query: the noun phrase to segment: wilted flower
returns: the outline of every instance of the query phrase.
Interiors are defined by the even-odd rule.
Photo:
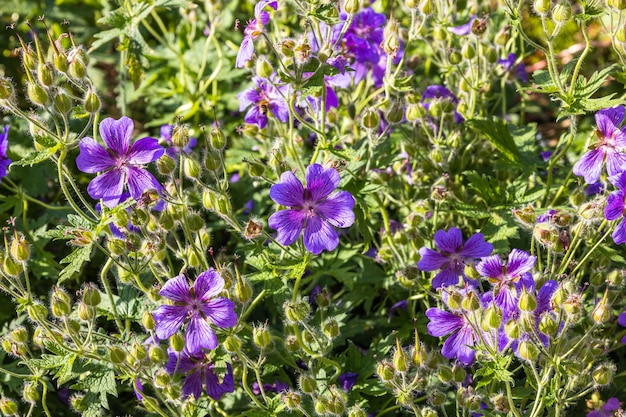
[[[622,152],[626,145],[626,127],[619,127],[623,122],[625,114],[625,110],[624,106],[619,106],[613,108],[600,110],[595,114],[595,118],[597,126],[596,135],[598,138],[598,142],[590,146],[588,152],[583,155],[573,168],[573,173],[579,176],[583,176],[587,184],[592,184],[596,182],[600,179],[602,169],[602,165],[606,160],[606,167],[609,177],[613,177],[621,172],[622,168],[626,162],[626,154]]]
[[[278,3],[276,0],[260,0],[255,7],[255,18],[248,22],[244,31],[244,37],[236,58],[236,68],[243,68],[246,62],[253,58],[254,51],[254,41],[262,34],[264,26],[269,23],[270,17],[269,13],[263,10],[267,5],[277,11]]]
[[[146,137],[138,140],[131,145],[131,138],[133,130],[133,121],[129,118],[124,116],[118,120],[111,118],[104,119],[99,126],[100,134],[108,148],[105,148],[90,137],[83,138],[79,144],[80,152],[76,160],[77,166],[81,171],[92,174],[99,172],[104,172],[92,180],[87,189],[90,196],[95,199],[102,199],[106,206],[112,208],[118,205],[122,199],[126,183],[133,199],[137,199],[148,189],[161,190],[161,186],[151,173],[144,169],[143,165],[154,161],[164,154],[164,149],[159,145],[157,139]]]
[[[156,335],[161,339],[167,339],[177,331],[183,324],[187,323],[185,336],[186,348],[190,353],[195,355],[203,349],[215,349],[218,344],[217,336],[209,324],[219,327],[226,328],[233,327],[237,322],[237,316],[234,310],[234,303],[230,300],[218,296],[224,288],[224,280],[216,270],[212,268],[200,274],[190,289],[187,277],[183,275],[178,276],[167,281],[159,293],[160,295],[173,301],[175,305],[162,305],[152,313],[156,322]]]
[[[171,350],[169,353],[169,360],[166,366],[166,370],[171,374],[179,373],[184,374],[182,392],[183,398],[192,395],[197,399],[201,397],[204,385],[208,396],[217,402],[225,393],[234,392],[234,379],[231,365],[226,362],[226,369],[221,382],[215,371],[215,366],[206,355],[194,355],[184,350],[179,355]]]
[[[8,141],[8,137],[9,125],[4,126],[2,133],[0,133],[0,179],[6,176],[8,167],[12,161],[7,156]]]
[[[280,182],[270,188],[270,197],[277,203],[291,208],[274,213],[268,220],[268,225],[278,231],[277,241],[284,245],[289,245],[295,242],[304,227],[304,244],[306,249],[313,254],[319,254],[324,250],[333,250],[337,247],[339,239],[334,227],[347,228],[353,224],[355,217],[352,210],[355,203],[353,196],[347,191],[333,192],[339,184],[340,178],[339,173],[333,168],[325,168],[317,163],[308,167],[306,171],[306,189],[291,171],[283,172]]]
[[[432,289],[453,285],[457,285],[460,277],[467,280],[464,270],[466,264],[470,264],[475,258],[479,258],[490,255],[493,250],[493,246],[489,243],[484,241],[484,236],[479,233],[472,235],[468,240],[464,242],[461,230],[457,228],[451,228],[448,232],[441,230],[437,231],[434,236],[435,245],[439,251],[434,250],[426,247],[422,247],[419,252],[421,256],[418,266],[419,269],[425,271],[433,271],[440,270],[433,279],[432,284]]]
[[[269,112],[282,122],[288,122],[289,114],[287,104],[279,92],[277,88],[273,86],[269,80],[256,76],[251,79],[256,85],[256,87],[249,89],[238,94],[237,97],[240,101],[240,111],[244,111],[245,109],[249,108],[245,116],[244,121],[251,124],[256,123],[260,129],[264,128],[267,124]]]

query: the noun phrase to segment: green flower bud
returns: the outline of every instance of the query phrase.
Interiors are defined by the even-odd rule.
[[[386,361],[381,361],[383,362],[378,362],[377,367],[377,373],[380,378],[383,382],[387,382],[392,380],[394,378],[395,374],[395,370],[392,364]]]
[[[211,145],[213,149],[220,150],[224,149],[227,143],[226,137],[222,129],[218,127],[215,127],[211,129],[209,136],[210,145]]]
[[[9,336],[10,340],[15,343],[20,344],[26,343],[28,340],[28,333],[26,329],[22,326],[20,326],[10,331]]]
[[[49,63],[40,62],[37,67],[37,77],[40,84],[49,88],[53,83],[52,71]]]
[[[171,378],[167,371],[163,369],[158,369],[155,374],[154,381],[156,387],[162,389],[169,385],[171,382]]]
[[[301,404],[301,394],[298,393],[293,391],[289,391],[285,393],[284,393],[281,398],[282,400],[289,410],[295,410],[300,408]]]
[[[427,400],[429,404],[435,407],[438,407],[444,404],[446,399],[446,394],[439,390],[437,389],[433,389],[427,396]]]
[[[133,343],[130,353],[131,357],[138,361],[143,361],[147,356],[147,352],[146,348],[143,344],[137,343]]]
[[[293,49],[295,46],[295,41],[292,39],[284,39],[280,44],[280,51],[282,55],[288,58],[294,57],[293,56]]]
[[[185,176],[191,179],[194,179],[199,177],[201,173],[201,168],[199,163],[194,159],[185,157],[183,161],[183,169]]]
[[[317,384],[315,379],[309,375],[305,374],[301,374],[299,377],[298,383],[302,391],[307,394],[311,394],[314,393],[317,387]]]
[[[493,405],[495,410],[501,413],[505,414],[509,412],[510,411],[510,407],[509,402],[507,398],[504,394],[500,393],[490,398],[490,400]]]
[[[163,154],[157,161],[157,169],[161,175],[168,175],[175,171],[176,165],[176,161],[172,158],[166,154]]]
[[[323,331],[326,336],[332,339],[332,338],[337,337],[340,333],[340,331],[339,326],[336,320],[332,319],[327,319],[327,320],[323,325]]]
[[[453,374],[452,369],[448,366],[443,365],[439,367],[437,374],[439,380],[443,383],[448,383],[452,380],[454,375]]]
[[[448,37],[448,33],[442,26],[438,25],[434,27],[433,32],[433,36],[435,40],[440,41],[447,41]]]
[[[551,5],[551,0],[535,0],[533,4],[533,7],[536,13],[540,15],[544,15],[548,13],[550,11]]]
[[[296,336],[294,335],[288,335],[285,339],[285,340],[284,344],[286,349],[290,352],[295,352],[299,350],[301,346],[300,345]]]
[[[248,170],[249,174],[254,177],[260,177],[264,175],[265,171],[265,164],[264,164],[259,160],[255,158],[256,159],[250,160],[245,159],[244,162],[246,163]]]
[[[162,407],[157,399],[154,398],[146,395],[143,395],[143,397],[141,401],[143,406],[150,412],[153,413],[157,413],[159,414],[163,412]]]
[[[257,59],[256,64],[256,72],[259,77],[267,79],[268,78],[274,73],[274,70],[269,62],[265,57],[262,56]],[[220,148],[222,147],[217,147]]]
[[[607,280],[611,286],[616,286],[616,287],[621,285],[623,281],[623,271],[615,270],[613,270],[609,272],[607,276]]]
[[[84,64],[79,60],[74,60],[69,63],[69,73],[70,77],[77,80],[81,80],[85,77],[86,73],[86,69]]]
[[[183,336],[179,333],[174,333],[169,339],[169,343],[172,350],[176,352],[182,352],[185,346],[185,340]]]
[[[12,240],[10,250],[11,256],[16,260],[21,262],[29,260],[30,254],[30,245],[28,241],[22,236],[18,236]]]
[[[462,48],[461,50],[461,54],[463,58],[469,60],[473,59],[476,55],[475,49],[471,43],[465,43]]]
[[[355,405],[348,410],[348,412],[347,416],[350,417],[367,417],[367,413],[358,405]]]
[[[522,209],[512,209],[512,213],[516,220],[517,220],[523,225],[530,228],[535,224],[537,217],[532,206],[533,205],[529,205]]]
[[[115,364],[119,364],[123,363],[126,359],[126,352],[120,348],[116,346],[111,346],[109,349],[109,357],[112,363]]]
[[[604,294],[602,298],[594,308],[592,312],[591,316],[594,321],[599,324],[603,324],[607,323],[611,316],[611,309],[608,303],[608,289]]]
[[[466,380],[465,379],[467,375],[466,371],[464,369],[460,364],[456,363],[455,363],[452,368],[453,380],[457,383],[461,383]]]
[[[359,0],[346,0],[344,4],[344,9],[347,14],[353,15],[357,13],[359,11],[360,7]]]
[[[64,52],[61,52],[54,55],[54,65],[57,70],[63,73],[67,72],[69,68],[69,62],[67,56]]]
[[[14,89],[11,83],[8,79],[4,78],[0,78],[0,100],[12,100],[14,97]]]
[[[626,0],[607,0],[607,5],[612,8],[619,10],[623,10],[626,9]]]
[[[228,335],[225,340],[223,345],[225,350],[230,353],[235,353],[239,351],[241,349],[242,343],[240,339],[237,335]]]
[[[29,318],[33,321],[38,322],[43,321],[47,318],[48,312],[47,308],[43,304],[39,303],[34,303],[28,306],[27,311]]]
[[[0,400],[0,410],[4,415],[9,416],[17,415],[18,413],[18,406],[16,402],[8,398],[4,397],[3,396]]]
[[[452,50],[449,55],[448,57],[450,64],[454,65],[458,65],[461,61],[463,57],[458,51],[454,50]]]
[[[486,49],[485,54],[486,58],[489,63],[496,63],[498,59],[498,55],[496,49],[490,46]]]
[[[544,314],[541,318],[539,325],[539,331],[549,336],[556,334],[559,329],[559,324],[551,314]]]
[[[66,92],[62,89],[58,89],[53,96],[54,109],[61,114],[67,114],[72,108],[72,102],[70,98]]]
[[[92,283],[89,283],[84,286],[82,290],[83,296],[83,302],[90,306],[96,306],[100,304],[101,300],[101,296],[99,291],[96,285]]]
[[[461,304],[464,310],[471,312],[479,310],[481,308],[479,299],[477,295],[474,291],[469,291],[463,296]]]
[[[419,9],[421,13],[425,15],[429,15],[433,13],[434,11],[434,4],[432,0],[421,0],[419,3],[418,9]]]
[[[197,232],[204,227],[205,222],[203,218],[199,215],[196,213],[190,213],[187,217],[187,221],[189,228],[192,232]]]
[[[44,106],[47,102],[49,97],[45,89],[41,86],[35,83],[30,82],[27,86],[27,94],[29,98],[34,104]]]
[[[402,121],[404,116],[404,107],[397,102],[395,102],[386,113],[386,120],[390,123],[398,123]]]
[[[519,338],[521,332],[520,331],[519,325],[516,321],[512,319],[507,322],[504,329],[507,336],[512,339],[516,339]]]
[[[166,353],[161,347],[152,345],[149,349],[148,356],[151,362],[155,364],[159,364],[166,361],[167,357],[168,357]]]
[[[610,363],[603,363],[594,369],[591,374],[593,380],[596,384],[601,386],[605,386],[609,385],[612,381],[614,377],[616,366]]]
[[[217,150],[211,149],[205,154],[204,161],[204,165],[208,170],[216,172],[220,170],[222,166],[222,161],[221,154]]]
[[[256,347],[263,349],[271,347],[272,341],[271,334],[266,324],[262,325],[256,326],[253,327],[253,341]]]
[[[316,414],[322,416],[327,414],[328,412],[328,400],[324,397],[320,396],[315,399],[314,404],[314,409]]]
[[[438,417],[439,414],[433,409],[429,407],[425,407],[420,410],[420,417]]]
[[[523,340],[519,342],[518,349],[519,357],[525,360],[532,361],[536,360],[538,356],[538,349],[531,342]]]
[[[21,264],[14,261],[12,257],[8,256],[5,256],[3,263],[3,268],[5,273],[10,276],[15,277],[16,277],[22,272],[22,268]]]
[[[461,308],[462,301],[463,297],[462,296],[459,292],[455,291],[451,293],[450,293],[448,297],[448,306],[453,310],[460,310]]]
[[[363,126],[369,129],[376,129],[379,125],[380,120],[378,114],[377,110],[369,109],[369,108],[364,111],[362,118],[362,122]]]
[[[94,318],[96,314],[96,310],[95,307],[88,305],[82,301],[78,303],[77,310],[78,315],[81,320],[86,321],[90,321]]]
[[[286,317],[289,323],[294,324],[306,320],[310,313],[310,308],[309,303],[301,299],[299,299],[294,303],[290,301],[286,301],[283,305],[283,309]]]
[[[518,305],[520,310],[529,312],[534,311],[537,305],[535,295],[531,294],[524,288],[522,292],[518,301]]]
[[[333,415],[341,415],[344,413],[346,405],[346,394],[342,391],[341,391],[334,385],[329,388],[330,396],[328,400],[328,412]]]
[[[568,297],[563,306],[564,311],[569,315],[573,316],[577,316],[582,310],[582,303],[579,296],[573,295]]]
[[[189,249],[187,256],[188,261],[189,265],[195,268],[199,267],[201,264],[200,258],[196,252],[190,248]]]
[[[68,315],[71,311],[71,300],[68,294],[64,291],[59,288],[55,288],[51,295],[51,308],[53,316],[58,317],[64,317]]]
[[[3,339],[1,343],[2,347],[5,352],[10,354],[14,354],[14,350],[13,348],[14,344],[8,339]]]
[[[94,90],[90,88],[87,92],[84,99],[83,107],[88,113],[95,114],[99,112],[101,108],[101,103],[100,99],[98,95]]]
[[[568,4],[564,3],[559,3],[552,9],[552,17],[555,22],[559,23],[563,23],[569,20],[571,16],[571,8]]]

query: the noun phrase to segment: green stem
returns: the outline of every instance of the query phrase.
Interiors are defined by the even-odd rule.
[[[116,325],[121,334],[124,332],[124,326],[121,320],[114,300],[113,295],[107,276],[107,274],[113,262],[110,257],[106,262],[101,271],[100,275],[100,279],[107,295],[109,302],[111,306]]]

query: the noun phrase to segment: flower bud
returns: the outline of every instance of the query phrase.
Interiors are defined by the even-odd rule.
[[[10,276],[17,277],[22,271],[22,265],[13,260],[13,258],[9,256],[5,256],[4,258],[3,265],[3,269],[6,274]]]
[[[438,379],[443,383],[446,384],[450,382],[453,378],[453,374],[452,370],[449,366],[443,365],[441,366],[440,366],[437,372]]]
[[[49,88],[53,83],[52,71],[49,63],[40,62],[37,67],[37,77],[40,84]]]
[[[330,396],[328,400],[327,408],[329,413],[333,415],[342,415],[345,410],[347,397],[345,393],[333,385],[329,388]]]
[[[282,400],[289,410],[292,410],[299,409],[301,405],[301,394],[298,393],[293,391],[289,391],[285,393],[284,393],[281,398]]]
[[[12,400],[5,397],[1,397],[3,398],[0,398],[0,410],[4,415],[9,416],[17,415],[18,413],[18,406],[16,402]]]
[[[612,381],[614,377],[615,371],[615,365],[608,363],[601,364],[593,370],[591,375],[593,380],[597,385],[604,386],[609,385]]]
[[[131,347],[130,354],[131,357],[138,361],[143,361],[147,356],[147,352],[146,348],[147,347],[142,344],[138,343],[134,343]]]
[[[225,340],[223,345],[225,350],[230,353],[234,353],[239,351],[241,349],[242,343],[240,338],[236,335],[228,335]]]
[[[394,102],[386,114],[386,120],[390,123],[398,123],[402,121],[404,116],[404,107],[397,102]]]
[[[165,361],[168,357],[168,356],[164,350],[159,346],[154,345],[149,348],[148,356],[151,362],[157,364],[159,364]]]
[[[111,346],[109,349],[109,357],[112,363],[115,364],[119,364],[123,363],[126,359],[126,352],[122,349],[116,346]]]
[[[459,292],[455,291],[448,295],[447,303],[450,309],[455,310],[460,310],[463,298],[461,294]]]
[[[379,126],[379,122],[380,120],[378,114],[376,110],[370,109],[369,108],[365,110],[363,114],[362,119],[363,126],[369,129],[375,129]]]
[[[418,8],[422,14],[427,15],[431,15],[434,11],[434,5],[432,0],[421,0],[419,3]]]
[[[314,404],[314,409],[316,414],[321,416],[326,415],[327,415],[328,411],[328,401],[326,397],[320,396],[315,399]]]
[[[174,333],[171,337],[170,335],[169,342],[170,346],[173,351],[178,353],[182,352],[185,346],[185,340],[183,336],[179,333]]]
[[[69,67],[69,63],[67,55],[63,52],[61,52],[54,55],[54,65],[56,69],[60,72],[65,73],[68,71]]]
[[[71,300],[69,296],[66,292],[59,288],[55,288],[51,295],[51,301],[50,303],[53,316],[58,317],[64,317],[68,315],[71,311]]]
[[[176,165],[176,161],[172,158],[166,154],[163,154],[157,161],[157,169],[161,175],[168,175],[175,171]]]
[[[48,312],[47,308],[43,304],[39,303],[33,303],[28,306],[27,311],[29,318],[33,321],[38,322],[43,321],[47,318]]]
[[[36,83],[30,82],[27,86],[27,94],[29,98],[34,104],[44,106],[47,102],[49,97],[46,91],[43,87]]]
[[[532,361],[536,360],[538,356],[538,351],[536,347],[531,342],[524,340],[519,343],[518,348],[519,357],[525,360]]]
[[[553,7],[552,13],[552,17],[555,22],[559,23],[563,23],[570,19],[571,15],[571,7],[567,3],[561,2]]]
[[[213,149],[220,150],[224,149],[227,143],[227,139],[222,129],[218,127],[213,127],[210,132],[209,137],[210,144]]]
[[[325,323],[323,325],[323,331],[326,336],[332,339],[333,338],[337,337],[340,333],[339,325],[336,320],[332,319],[327,319]]]
[[[367,413],[357,404],[350,408],[347,415],[349,417],[367,417]]]
[[[452,370],[453,378],[454,382],[461,384],[464,380],[465,381],[467,374],[465,370],[459,363],[455,363],[452,368]]]
[[[22,236],[18,236],[12,240],[10,250],[11,255],[15,260],[20,261],[26,261],[30,256],[30,245],[28,241]]]
[[[626,9],[626,0],[607,0],[607,5],[612,8],[614,8],[618,10],[622,10]]]
[[[72,102],[68,94],[62,89],[58,89],[53,95],[54,108],[58,113],[63,114],[67,114],[72,108]]]
[[[317,384],[315,379],[309,375],[305,374],[301,374],[299,377],[298,383],[300,388],[303,392],[307,394],[311,394],[314,393],[317,387]]]
[[[183,163],[183,168],[185,176],[191,179],[194,179],[199,177],[201,173],[201,168],[199,163],[195,159],[189,158],[184,158]]]
[[[99,112],[101,108],[101,101],[98,95],[94,90],[90,88],[87,92],[85,96],[83,105],[85,109],[88,113],[95,114]]]
[[[359,0],[346,0],[344,3],[344,11],[348,14],[352,15],[356,14],[359,10],[360,9]]]
[[[608,289],[606,290],[601,300],[594,308],[591,315],[592,319],[598,324],[603,324],[607,323],[611,316],[610,305],[608,305]]]
[[[259,160],[255,158],[251,160],[244,160],[247,166],[249,174],[254,177],[260,177],[264,175],[265,171],[265,164],[264,164]]]
[[[14,97],[14,89],[11,83],[8,79],[4,78],[0,78],[0,101],[3,100],[12,100]]]
[[[551,0],[534,0],[533,7],[536,13],[540,15],[544,15],[548,13],[550,11],[551,5]]]
[[[551,313],[545,313],[541,318],[539,325],[539,331],[549,336],[554,335],[559,331],[559,325]]]
[[[177,147],[181,148],[185,148],[189,143],[190,138],[188,130],[185,126],[180,124],[176,124],[173,128],[171,133],[172,143]]]
[[[427,402],[431,405],[435,407],[439,407],[443,405],[445,402],[446,398],[446,394],[438,389],[434,389],[434,390],[427,394]]]
[[[463,309],[469,312],[477,311],[480,307],[480,301],[477,294],[473,291],[468,291],[463,297],[461,303]]]
[[[70,60],[69,67],[69,73],[70,77],[77,80],[81,80],[85,77],[86,73],[86,69],[84,63],[77,59],[75,60]]]
[[[473,59],[476,55],[475,49],[474,48],[472,44],[468,42],[464,44],[461,50],[461,56],[465,59],[469,60]]]
[[[283,305],[284,312],[288,322],[292,323],[297,323],[306,319],[310,313],[310,308],[309,303],[301,299],[300,299],[294,303],[290,301],[286,301]]]
[[[155,387],[162,389],[169,385],[171,382],[171,378],[167,371],[163,369],[158,369],[160,370],[157,370],[154,377],[154,381]]]
[[[377,373],[380,378],[383,382],[387,382],[392,380],[394,378],[395,374],[395,370],[392,364],[386,361],[381,361],[383,362],[378,362],[377,367]]]
[[[520,310],[529,312],[534,311],[537,305],[535,296],[528,292],[525,287],[522,292],[518,301],[518,305]]]
[[[252,287],[248,281],[242,278],[238,279],[235,285],[235,295],[237,300],[241,303],[245,303],[249,301],[252,297],[253,291]]]
[[[266,324],[261,325],[253,327],[253,341],[256,346],[261,349],[264,349],[271,346],[272,342],[271,334]]]
[[[208,170],[216,172],[220,170],[222,166],[222,159],[220,154],[216,149],[211,149],[206,152],[204,159],[204,165]]]
[[[300,348],[300,344],[298,341],[297,337],[294,335],[288,335],[285,339],[284,344],[285,348],[290,352],[295,352],[299,350]]]
[[[256,64],[256,73],[259,77],[267,79],[268,78],[274,73],[274,68],[273,70],[272,66],[268,60],[263,56],[262,56],[257,59]],[[217,147],[220,148],[222,147]]]
[[[78,303],[77,308],[77,312],[80,319],[84,321],[90,321],[94,318],[96,314],[96,310],[95,307],[88,305],[82,301]]]
[[[486,58],[489,63],[496,63],[498,59],[498,55],[496,49],[490,46],[491,47],[488,47],[485,53]]]
[[[520,330],[519,325],[514,319],[510,319],[505,325],[504,331],[507,336],[512,339],[516,339],[519,338],[520,334]]]
[[[582,304],[580,298],[577,294],[571,294],[563,304],[563,308],[568,315],[575,316],[581,313],[582,308]]]
[[[9,336],[10,340],[15,343],[19,344],[23,344],[27,342],[28,340],[28,333],[26,329],[22,326],[19,326],[10,331]]]
[[[89,283],[84,286],[82,291],[83,293],[83,302],[90,306],[96,306],[100,304],[101,300],[100,292],[95,284]]]

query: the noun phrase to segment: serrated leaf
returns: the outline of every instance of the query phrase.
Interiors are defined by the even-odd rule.
[[[36,164],[40,163],[48,159],[57,152],[60,147],[61,146],[57,145],[50,148],[45,149],[40,151],[36,150],[31,152],[18,161],[12,163],[19,166],[32,166]]]
[[[62,264],[68,264],[59,274],[57,284],[60,284],[66,280],[72,278],[76,273],[80,272],[82,265],[90,260],[90,256],[93,244],[89,244],[89,245],[79,248],[74,251],[59,262]]]
[[[472,128],[485,135],[498,151],[500,151],[505,158],[514,163],[518,164],[520,161],[520,153],[508,127],[508,125],[503,120],[496,118],[490,119],[481,118],[470,120],[467,122]]]
[[[115,372],[105,365],[98,364],[93,366],[82,380],[71,386],[71,389],[84,390],[95,395],[94,399],[102,407],[108,409],[108,405],[107,394],[117,397],[117,390],[115,380]]]

